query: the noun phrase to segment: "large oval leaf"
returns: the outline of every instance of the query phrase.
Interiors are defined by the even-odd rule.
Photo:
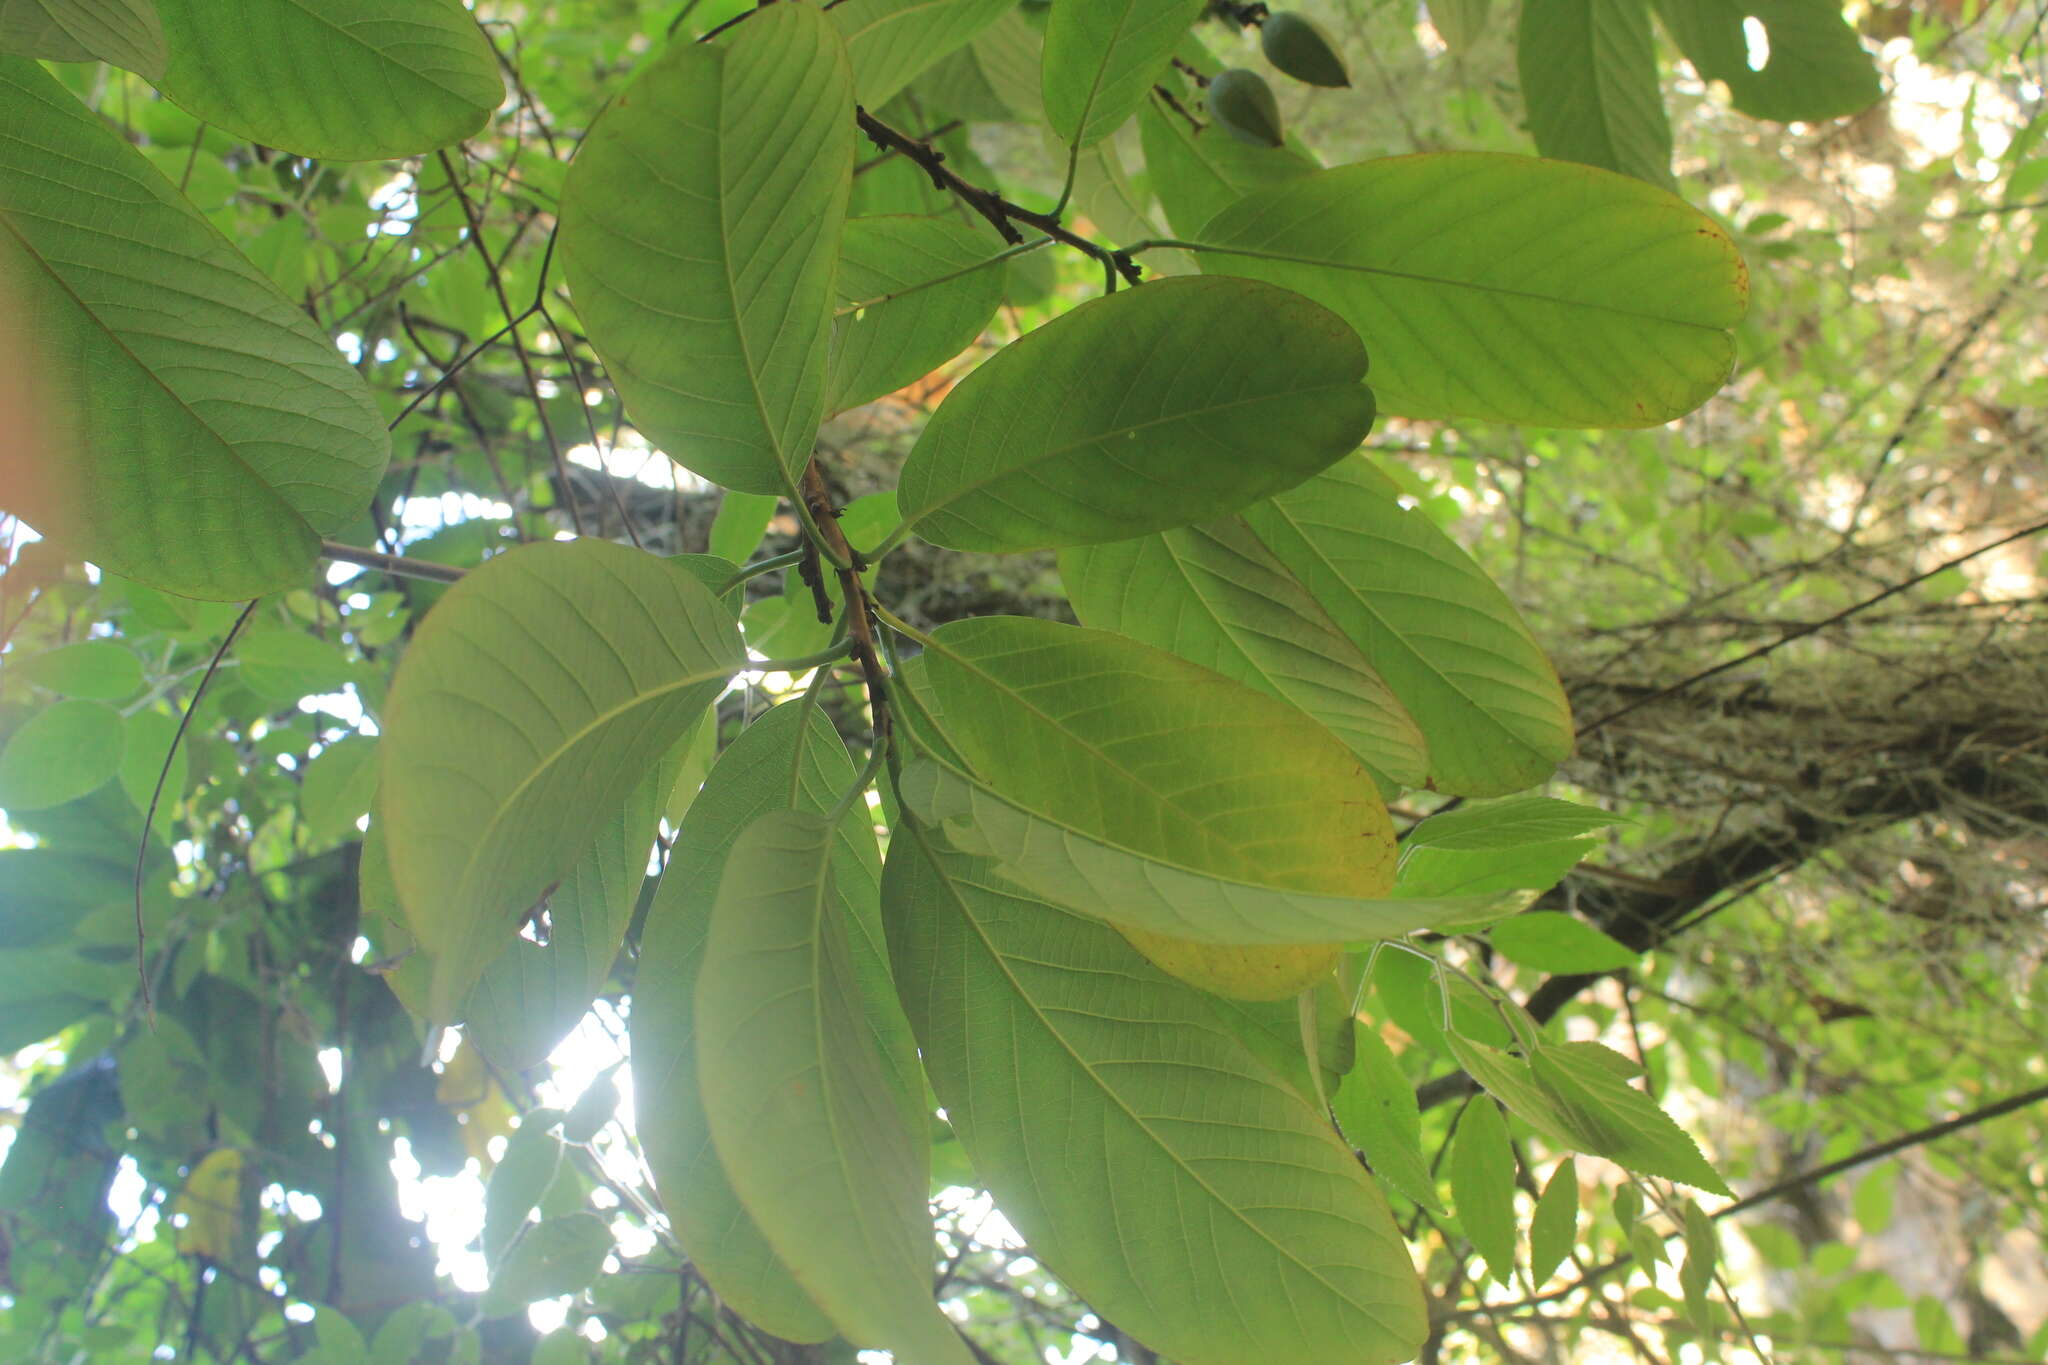
[[[924,831],[906,825],[893,839],[884,886],[885,913],[898,973],[933,1085],[980,1176],[1047,1266],[1117,1324],[1183,1365],[1239,1365],[1252,1360],[1395,1362],[1412,1357],[1428,1327],[1419,1282],[1381,1194],[1319,1113],[1223,1026],[1203,996],[1157,972],[1112,931],[1018,894],[985,863],[927,844]]]
[[[166,58],[163,33],[153,0],[0,0],[0,52],[56,61],[103,60],[154,80],[160,74]]]
[[[992,233],[943,218],[883,216],[849,220],[842,241],[837,293],[841,305],[833,329],[828,409],[837,412],[866,403],[918,380],[974,343],[1003,301],[1007,263],[995,257],[1002,247]]]
[[[1361,384],[1366,354],[1342,319],[1308,298],[1244,281],[1189,277],[1161,280],[1086,303],[1002,350],[960,384],[931,419],[902,471],[902,512],[925,539],[948,548],[999,552],[1104,542],[1220,516],[1299,482],[1355,447],[1373,421],[1373,394]]]
[[[326,338],[144,159],[30,61],[0,60],[0,304],[30,358],[48,448],[0,471],[0,501],[103,567],[174,592],[223,600],[247,598],[304,582],[318,554],[318,541],[361,516],[388,459],[388,437],[365,387]]]
[[[1253,194],[1211,220],[1201,239],[1225,250],[1200,253],[1205,270],[1269,280],[1325,301],[1357,329],[1374,355],[1374,387],[1386,412],[1421,418],[1473,418],[1574,427],[1649,427],[1697,408],[1727,380],[1735,355],[1730,331],[1747,307],[1747,274],[1736,247],[1717,224],[1672,195],[1637,180],[1586,166],[1490,153],[1442,153],[1382,159],[1320,172]]]
[[[1347,462],[1244,514],[1249,528],[1362,652],[1416,721],[1428,746],[1430,783],[1442,792],[1493,796],[1538,784],[1572,751],[1573,731],[1568,704],[1551,665],[1509,601],[1477,565],[1423,513],[1402,508],[1390,480],[1362,460]]]
[[[1672,138],[1662,101],[1655,40],[1647,7],[1639,0],[1525,0],[1518,32],[1518,68],[1532,133],[1541,154],[1611,169],[1668,189],[1674,185],[1671,172]]]
[[[777,707],[750,726],[720,755],[677,832],[663,879],[649,908],[638,960],[631,1025],[638,1130],[663,1204],[690,1260],[721,1297],[750,1321],[788,1340],[822,1341],[834,1330],[792,1278],[734,1192],[713,1147],[699,1084],[694,1003],[711,911],[728,852],[741,830],[769,812],[794,808],[824,815],[855,779],[855,768],[821,708],[795,703]],[[889,979],[879,920],[878,887],[880,864],[869,813],[863,804],[842,818],[832,859],[834,886],[851,919],[850,952],[866,1004],[866,1015],[900,1098],[921,1114],[922,1087],[912,1046]]]
[[[846,0],[830,9],[831,17],[844,36],[855,77],[858,99],[867,109],[879,108],[934,63],[963,45],[1013,7],[1016,0]]]
[[[413,155],[448,146],[480,130],[504,97],[504,84],[490,46],[461,0],[157,0],[170,54],[159,89],[198,118],[240,136],[304,156],[351,161]]]
[[[576,308],[636,426],[679,463],[713,482],[751,493],[786,493],[809,456],[824,404],[836,255],[850,189],[854,156],[853,79],[839,32],[814,6],[785,3],[755,12],[721,44],[671,44],[593,126],[572,163],[563,193],[559,246]]]
[[[1167,66],[1174,51],[1203,8],[1202,0],[1057,0],[1048,16],[1043,49],[1042,86],[1046,117],[1054,131],[1074,146],[1087,147],[1112,133],[1137,109]]]
[[[488,561],[452,587],[422,623],[399,668],[384,716],[380,785],[393,879],[409,925],[435,962],[429,1017],[447,1022],[495,950],[569,869],[652,766],[723,687],[745,658],[732,615],[691,572],[613,543],[587,540],[531,544]]]
[[[1669,34],[1704,80],[1726,82],[1735,108],[1757,117],[1781,121],[1817,121],[1856,113],[1883,97],[1883,82],[1855,27],[1831,0],[1652,0]],[[1768,57],[1759,68],[1753,65],[1749,28],[1758,24],[1768,45]]]
[[[1426,776],[1426,747],[1420,731],[1360,650],[1242,521],[1235,517],[1143,538],[1063,551],[1059,562],[1070,599],[1083,624],[1148,642],[1292,704],[1325,725],[1367,766],[1384,790],[1422,785]]]
[[[704,1105],[719,1156],[748,1211],[810,1296],[851,1341],[890,1348],[899,1358],[943,1365],[970,1365],[973,1359],[932,1299],[933,1253],[926,1206],[929,1138],[894,1099],[889,1066],[871,1034],[848,942],[847,911],[834,886],[835,829],[823,814],[783,809],[758,817],[734,841],[724,863],[697,982],[695,1010]]]

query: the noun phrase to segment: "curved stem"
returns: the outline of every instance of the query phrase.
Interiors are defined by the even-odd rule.
[[[800,564],[806,553],[800,549],[787,552],[743,566],[720,587],[719,596],[744,583],[760,576]]]
[[[749,661],[746,666],[747,671],[764,672],[780,672],[796,675],[848,657],[851,652],[851,641],[843,639],[834,645],[816,653],[785,660],[769,660]]]

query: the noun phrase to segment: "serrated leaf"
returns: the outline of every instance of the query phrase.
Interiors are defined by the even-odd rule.
[[[1372,1026],[1363,1024],[1356,1027],[1356,1067],[1334,1098],[1332,1110],[1341,1130],[1364,1154],[1375,1173],[1409,1199],[1434,1212],[1443,1212],[1435,1184],[1421,1149],[1419,1112],[1412,1086],[1386,1042]]]
[[[1433,847],[1451,850],[1509,849],[1576,838],[1597,829],[1624,822],[1624,817],[1591,807],[1544,796],[1518,796],[1498,800],[1468,802],[1457,809],[1426,818],[1404,836],[1404,847]]]
[[[1368,660],[1418,726],[1428,747],[1431,784],[1442,792],[1488,796],[1542,782],[1570,751],[1573,735],[1569,709],[1552,667],[1507,598],[1476,563],[1421,512],[1403,509],[1389,480],[1365,462],[1343,462],[1280,496],[1245,510],[1246,524]]]
[[[1676,185],[1671,173],[1672,137],[1665,113],[1647,0],[1525,0],[1518,30],[1518,68],[1532,133],[1541,154],[1611,169],[1665,188]]]
[[[0,750],[0,808],[26,812],[58,806],[87,795],[115,777],[121,767],[125,746],[125,729],[119,711],[101,702],[76,699],[56,702],[30,715],[8,736]]]
[[[892,216],[852,219],[845,225],[837,287],[839,310],[833,329],[827,409],[835,413],[866,403],[920,379],[971,345],[992,319],[1002,299],[1006,276],[994,235],[948,219]]]
[[[1685,1199],[1682,1225],[1685,1244],[1685,1257],[1679,1276],[1690,1316],[1703,1331],[1712,1324],[1707,1295],[1713,1284],[1719,1257],[1719,1245],[1714,1223],[1692,1199]]]
[[[1884,90],[1874,63],[1834,0],[1653,0],[1667,32],[1705,80],[1726,82],[1736,108],[1756,117],[1784,122],[1824,120],[1855,113],[1878,101]],[[1763,26],[1770,56],[1760,70],[1751,69],[1746,25],[1752,19]]]
[[[147,160],[31,61],[0,57],[0,288],[28,349],[45,446],[0,460],[0,501],[102,567],[182,595],[237,601],[307,581],[320,540],[360,518],[388,459],[388,436],[365,386],[322,333],[212,227]]]
[[[310,158],[364,160],[421,154],[456,143],[480,130],[505,96],[497,61],[475,20],[458,0],[156,0],[170,56],[157,87],[190,114],[242,137]]]
[[[835,263],[854,162],[853,78],[839,32],[815,6],[788,4],[761,9],[717,44],[674,43],[653,60],[591,129],[570,169],[563,193],[559,246],[575,306],[636,427],[677,462],[713,482],[754,494],[788,493],[808,458],[823,413]]]
[[[1639,1174],[1660,1176],[1723,1195],[1733,1195],[1693,1141],[1649,1096],[1630,1086],[1606,1064],[1587,1056],[1592,1044],[1567,1043],[1548,1045],[1536,1051],[1530,1062],[1534,1076],[1582,1151],[1603,1156]]]
[[[1536,1078],[1527,1060],[1472,1038],[1454,1034],[1446,1036],[1451,1053],[1470,1077],[1518,1118],[1558,1145],[1575,1147],[1574,1130]]]
[[[956,387],[927,425],[903,470],[900,495],[904,515],[925,539],[948,548],[1004,552],[1104,542],[1218,517],[1298,483],[1353,449],[1371,426],[1374,399],[1362,383],[1367,357],[1341,319],[1310,299],[1243,281],[1187,277],[1157,281],[1085,303],[1005,348]]]
[[[1327,727],[1363,762],[1386,793],[1424,783],[1426,748],[1418,728],[1359,649],[1241,520],[1234,517],[1138,539],[1066,550],[1059,556],[1062,576],[1077,614],[1086,626],[1128,634],[1292,704]]]
[[[1567,1156],[1554,1170],[1537,1201],[1531,1225],[1530,1242],[1530,1271],[1532,1287],[1541,1290],[1569,1254],[1576,1241],[1577,1221],[1580,1195],[1575,1160]]]
[[[929,844],[921,827],[905,824],[892,842],[884,895],[892,951],[934,1087],[980,1176],[1034,1247],[1091,1304],[1149,1345],[1186,1365],[1237,1365],[1245,1360],[1407,1360],[1427,1331],[1419,1285],[1383,1198],[1320,1115],[1218,1023],[1201,996],[1152,969],[1111,930],[1018,894],[987,863]]]
[[[153,0],[0,0],[0,52],[59,62],[102,60],[153,80],[161,74],[166,57],[163,31]]]
[[[877,109],[938,60],[957,50],[1009,10],[1016,0],[848,0],[832,8],[829,15],[845,38],[860,104]]]
[[[435,961],[429,1017],[445,1022],[518,923],[573,866],[602,826],[740,666],[744,658],[731,613],[688,571],[640,552],[601,541],[532,543],[492,558],[450,589],[419,627],[398,671],[383,719],[380,785],[393,879],[410,928]]]
[[[797,703],[776,707],[740,734],[720,757],[679,829],[643,931],[631,1024],[637,1126],[654,1178],[679,1240],[709,1284],[748,1319],[787,1339],[814,1342],[832,1335],[832,1326],[797,1285],[736,1196],[713,1147],[699,1088],[694,1002],[713,903],[728,850],[739,832],[768,811],[793,808],[825,813],[855,778],[855,767],[822,710]],[[923,1098],[908,1032],[894,1001],[879,924],[878,885],[880,866],[869,814],[863,805],[844,817],[834,857],[834,887],[852,914],[851,945],[872,1028],[903,1100]]]
[[[1319,168],[1307,153],[1292,147],[1269,148],[1251,145],[1209,126],[1197,126],[1188,114],[1172,109],[1155,93],[1140,111],[1139,126],[1149,180],[1176,235],[1196,239],[1215,215],[1247,194],[1301,177]]]
[[[711,917],[695,994],[699,1079],[717,1153],[748,1212],[807,1293],[850,1341],[887,1347],[902,1357],[944,1365],[969,1365],[973,1358],[930,1297],[934,1257],[926,1210],[929,1146],[923,1121],[912,1125],[894,1095],[888,1060],[873,1039],[848,943],[848,912],[833,885],[834,826],[814,811],[777,809],[747,824],[727,855]]]
[[[1621,970],[1637,963],[1638,954],[1594,927],[1570,915],[1551,911],[1531,911],[1494,925],[1488,936],[1494,947],[1512,961],[1550,973],[1594,973]]]
[[[1376,160],[1314,173],[1249,196],[1215,216],[1200,237],[1220,249],[1198,252],[1204,271],[1269,280],[1326,302],[1357,329],[1374,358],[1374,388],[1386,413],[1436,419],[1468,418],[1571,427],[1647,427],[1665,423],[1698,407],[1728,380],[1734,357],[1732,330],[1747,308],[1748,276],[1735,246],[1718,225],[1674,196],[1628,177],[1586,166],[1490,153],[1437,153]]]
[[[1086,147],[1113,133],[1141,104],[1202,9],[1202,0],[1060,0],[1052,6],[1043,36],[1042,89],[1046,119],[1055,132],[1073,146]]]
[[[1486,1263],[1487,1270],[1499,1284],[1513,1285],[1517,1226],[1514,1204],[1515,1158],[1504,1120],[1492,1100],[1482,1095],[1473,1100],[1461,1118],[1451,1144],[1449,1162],[1454,1210],[1465,1233]]]

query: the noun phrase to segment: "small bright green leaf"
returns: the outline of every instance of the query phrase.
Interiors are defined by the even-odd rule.
[[[358,1327],[338,1309],[324,1305],[314,1306],[312,1323],[314,1339],[313,1349],[296,1358],[303,1365],[369,1365],[368,1348]]]
[[[1509,849],[1461,850],[1422,847],[1404,854],[1396,886],[1397,895],[1431,898],[1496,894],[1499,902],[1482,917],[1487,924],[1523,910],[1542,892],[1558,884],[1593,848],[1590,840],[1566,840]]]
[[[1573,733],[1568,705],[1549,661],[1511,604],[1477,564],[1421,511],[1403,509],[1389,480],[1364,461],[1342,462],[1298,487],[1244,512],[1248,526],[1363,654],[1417,724],[1429,751],[1429,773],[1437,791],[1483,796],[1515,790],[1543,781],[1571,750]]]
[[[102,60],[153,80],[161,75],[166,56],[163,31],[153,0],[0,0],[0,52],[59,62]]]
[[[728,851],[741,830],[769,811],[792,808],[826,813],[855,778],[855,767],[821,708],[785,703],[748,727],[721,755],[681,824],[643,931],[631,1024],[637,1129],[665,1209],[692,1262],[723,1299],[762,1327],[791,1340],[822,1341],[834,1330],[792,1278],[739,1202],[712,1145],[699,1088],[694,1002],[712,906]],[[881,870],[869,813],[863,805],[848,813],[840,828],[833,870],[834,888],[853,913],[852,950],[868,1006],[867,1015],[906,1102],[923,1097],[908,1031],[895,1004],[881,937],[877,887]]]
[[[532,1301],[581,1291],[595,1280],[613,1246],[613,1235],[604,1220],[594,1213],[578,1212],[544,1220],[518,1239],[493,1278],[481,1305],[486,1317],[499,1317],[524,1310]]]
[[[1875,64],[1835,0],[1653,0],[1668,33],[1703,78],[1727,83],[1735,108],[1756,117],[1784,122],[1812,122],[1853,114],[1878,101],[1884,90]],[[1770,54],[1760,70],[1752,70],[1746,24],[1753,20],[1763,27]]]
[[[1517,1226],[1514,1204],[1515,1157],[1502,1115],[1491,1099],[1483,1095],[1474,1098],[1458,1123],[1449,1155],[1453,1205],[1461,1227],[1479,1252],[1493,1278],[1501,1284],[1513,1284]]]
[[[1871,1169],[1858,1182],[1851,1198],[1851,1210],[1863,1235],[1870,1238],[1880,1235],[1892,1224],[1897,1176],[1900,1168],[1894,1164],[1884,1164]]]
[[[376,789],[378,740],[353,734],[326,746],[302,771],[301,812],[308,832],[317,843],[330,843],[354,836],[357,820],[370,812]]]
[[[747,493],[729,490],[724,493],[709,533],[709,553],[739,565],[745,563],[760,544],[780,501],[775,495]]]
[[[1412,1357],[1427,1329],[1418,1283],[1382,1196],[1320,1114],[1218,1022],[1203,996],[1154,970],[1113,931],[1017,894],[989,864],[939,848],[922,828],[905,824],[892,841],[884,891],[891,946],[933,1085],[978,1174],[1033,1246],[1085,1300],[1146,1343],[1184,1365],[1240,1365],[1244,1361],[1335,1360],[1390,1363]]]
[[[1353,1073],[1333,1099],[1333,1112],[1343,1134],[1363,1152],[1376,1175],[1408,1198],[1436,1213],[1443,1212],[1434,1181],[1422,1152],[1419,1114],[1412,1086],[1389,1047],[1372,1026],[1361,1024],[1356,1029],[1357,1062]]]
[[[894,1096],[889,1064],[871,1032],[848,941],[849,914],[833,883],[835,830],[823,815],[808,810],[776,810],[754,819],[731,844],[713,907],[695,994],[699,1078],[717,1153],[744,1205],[798,1281],[848,1339],[936,1365],[967,1365],[973,1358],[931,1298],[934,1255],[926,1212],[929,1146],[922,1120],[913,1126]]]
[[[860,104],[871,109],[880,107],[931,65],[968,42],[1012,7],[1015,0],[847,0],[828,11],[845,39]]]
[[[1486,31],[1486,24],[1491,0],[1436,0],[1428,6],[1431,22],[1451,52],[1460,55],[1467,53]]]
[[[1531,128],[1538,150],[1545,156],[1586,163],[1627,174],[1668,189],[1675,185],[1671,172],[1672,138],[1664,107],[1647,0],[1524,0],[1519,28],[1518,67]]]
[[[355,668],[339,644],[287,626],[275,625],[249,631],[235,646],[234,653],[244,684],[264,699],[289,706],[305,696],[338,691],[354,678]]]
[[[1137,539],[1062,551],[1061,572],[1076,613],[1087,626],[1131,635],[1296,706],[1328,728],[1365,764],[1385,792],[1424,784],[1426,755],[1420,731],[1354,643],[1238,517]]]
[[[10,656],[9,665],[16,678],[64,696],[104,701],[121,701],[141,690],[144,680],[141,664],[130,649],[113,640],[85,640],[29,657]]]
[[[1541,1290],[1567,1257],[1575,1243],[1580,1194],[1575,1160],[1567,1156],[1554,1170],[1537,1201],[1531,1225],[1530,1240],[1531,1249],[1530,1270],[1532,1286]]]
[[[1531,1059],[1533,1074],[1582,1151],[1603,1156],[1636,1173],[1666,1177],[1716,1194],[1733,1195],[1702,1154],[1695,1142],[1649,1096],[1631,1086],[1604,1063],[1586,1054],[1595,1044],[1567,1043],[1542,1047]]]
[[[1591,973],[1621,970],[1636,964],[1638,954],[1592,926],[1566,913],[1534,910],[1494,925],[1488,936],[1494,947],[1511,961],[1543,971],[1555,973]]]
[[[1403,838],[1404,848],[1432,847],[1453,850],[1508,849],[1572,839],[1597,829],[1623,822],[1623,817],[1592,807],[1544,796],[1518,796],[1498,800],[1468,802],[1458,808],[1423,820]]]
[[[928,374],[972,344],[988,324],[1002,300],[1006,276],[1003,262],[994,258],[1000,244],[991,233],[943,218],[878,217],[852,219],[845,225],[837,289],[840,308],[833,331],[827,410],[841,412],[892,392]]]
[[[458,0],[157,0],[170,58],[158,85],[165,95],[200,119],[240,136],[310,158],[364,160],[420,154],[453,144],[479,131],[505,96],[496,60],[476,21]]]
[[[728,488],[760,494],[786,493],[807,460],[823,413],[835,263],[854,162],[853,79],[839,33],[815,5],[785,4],[762,9],[717,44],[674,43],[653,60],[594,125],[572,164],[563,193],[559,248],[575,305],[636,427],[681,465]]]
[[[1042,59],[1042,90],[1046,117],[1054,131],[1070,144],[1085,148],[1114,132],[1139,107],[1203,7],[1202,0],[1057,0],[1047,20]]]
[[[1714,1223],[1692,1199],[1685,1199],[1683,1229],[1686,1254],[1679,1273],[1689,1318],[1703,1331],[1711,1329],[1713,1319],[1707,1293],[1713,1288],[1719,1256],[1719,1243]]]
[[[526,1227],[528,1215],[536,1208],[554,1179],[562,1158],[563,1144],[550,1130],[560,1111],[530,1110],[506,1142],[506,1147],[485,1188],[482,1242],[487,1264],[495,1270],[518,1234]]]
[[[1156,281],[1083,304],[1000,351],[959,385],[930,420],[904,468],[900,489],[903,511],[925,539],[948,548],[1004,552],[1105,542],[1221,516],[1300,482],[1356,447],[1373,422],[1373,392],[1362,385],[1367,357],[1341,319],[1310,299],[1242,281],[1187,277]]]
[[[1575,1146],[1572,1127],[1536,1079],[1528,1061],[1470,1037],[1453,1034],[1448,1036],[1449,1049],[1468,1075],[1515,1116],[1561,1146]]]
[[[690,572],[624,546],[586,540],[532,544],[498,555],[454,585],[422,623],[401,664],[384,715],[380,781],[393,877],[406,918],[436,965],[430,1016],[444,1022],[515,927],[575,863],[602,826],[740,666],[743,656],[732,616]]]
[[[0,749],[0,809],[27,811],[60,805],[86,795],[116,776],[124,757],[125,731],[121,716],[114,708],[97,701],[66,699],[35,712],[17,728]]]
[[[1217,129],[1196,126],[1188,115],[1170,108],[1155,94],[1139,113],[1141,138],[1152,189],[1158,195],[1172,229],[1182,237],[1199,240],[1201,232],[1215,215],[1247,194],[1312,173],[1318,166],[1306,153],[1290,147],[1259,147],[1219,133]]]
[[[1215,216],[1200,236],[1220,249],[1199,253],[1205,271],[1269,280],[1325,302],[1357,329],[1374,358],[1374,389],[1388,414],[1585,427],[1654,427],[1693,410],[1725,384],[1734,360],[1733,328],[1747,307],[1747,274],[1736,248],[1719,226],[1675,196],[1629,177],[1569,163],[1487,153],[1439,153],[1376,160],[1314,173],[1252,195]]]
[[[145,158],[31,61],[0,60],[0,288],[34,340],[31,391],[44,401],[45,449],[0,458],[0,502],[100,566],[173,592],[219,600],[240,600],[307,581],[323,536],[360,518],[388,459],[388,436],[368,392],[325,335],[234,249]]]
[[[158,711],[141,711],[127,717],[124,749],[119,775],[123,789],[139,811],[147,811],[161,776],[163,780],[160,811],[181,799],[187,793],[189,756],[183,744],[178,745],[173,755],[173,743],[179,727],[178,718]],[[171,761],[169,774],[163,772],[167,757]]]

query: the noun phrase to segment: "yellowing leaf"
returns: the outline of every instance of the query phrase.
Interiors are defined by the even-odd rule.
[[[1331,974],[1344,951],[1341,943],[1310,945],[1221,945],[1168,936],[1132,927],[1119,927],[1124,937],[1157,967],[1189,985],[1233,999],[1257,1001],[1287,1000]]]
[[[240,1223],[240,1184],[244,1161],[239,1149],[224,1147],[212,1151],[193,1166],[183,1189],[174,1200],[171,1211],[174,1225],[182,1214],[185,1224],[178,1230],[179,1253],[214,1261],[229,1261],[234,1251]]]

